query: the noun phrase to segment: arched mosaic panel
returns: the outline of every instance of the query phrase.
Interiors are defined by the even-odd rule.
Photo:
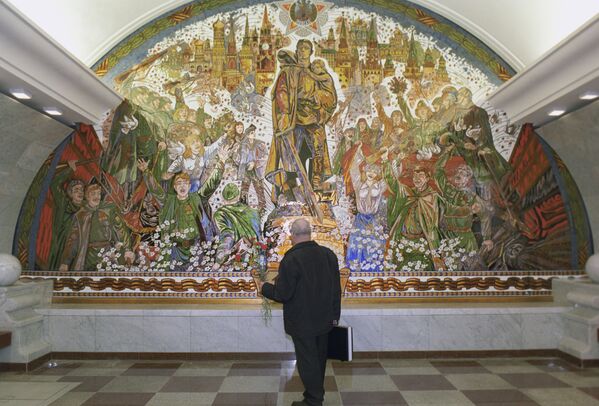
[[[94,66],[96,73],[127,100],[95,127],[81,124],[50,156],[33,183],[24,204],[16,232],[14,250],[33,277],[55,277],[58,296],[148,296],[256,298],[251,269],[274,269],[290,244],[285,231],[293,219],[303,216],[312,222],[315,240],[332,248],[348,272],[344,280],[346,297],[464,296],[546,295],[552,276],[577,272],[591,252],[590,232],[580,195],[562,162],[529,126],[513,127],[505,115],[480,102],[514,72],[476,38],[441,17],[407,2],[333,2],[301,0],[273,2],[194,2],[151,22],[130,36]]]

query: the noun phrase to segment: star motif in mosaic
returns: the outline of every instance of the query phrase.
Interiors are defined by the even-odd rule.
[[[298,0],[294,1],[283,1],[275,3],[279,9],[279,18],[282,24],[285,25],[285,35],[294,34],[304,37],[314,34],[321,35],[321,27],[328,21],[328,15],[327,11],[333,6],[333,3],[328,2],[305,0]]]

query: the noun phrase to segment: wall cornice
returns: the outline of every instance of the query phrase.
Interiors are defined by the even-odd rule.
[[[580,100],[579,96],[588,91],[599,91],[599,15],[596,16],[545,54],[531,65],[504,84],[488,97],[488,101],[492,106],[506,112],[511,121],[518,124],[532,123],[536,126],[542,126],[556,117],[547,116],[549,111],[556,108],[560,108],[569,112],[582,106],[586,103]]]
[[[119,104],[122,99],[118,94],[96,77],[92,71],[69,53],[11,5],[2,0],[0,0],[0,63],[0,91],[7,94],[14,88],[24,88],[32,94],[32,99],[23,103],[42,112],[42,107],[55,107],[63,110],[63,115],[56,119],[70,126],[75,122],[98,122],[103,113]]]

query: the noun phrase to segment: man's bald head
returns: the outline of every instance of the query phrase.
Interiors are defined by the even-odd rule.
[[[294,245],[297,243],[311,240],[311,227],[309,222],[305,218],[296,219],[292,224],[290,228],[291,240]]]

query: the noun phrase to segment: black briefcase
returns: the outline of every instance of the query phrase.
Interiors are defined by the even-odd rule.
[[[328,333],[328,349],[327,358],[330,359],[345,361],[351,361],[353,356],[353,340],[352,327],[348,326],[336,326]]]

